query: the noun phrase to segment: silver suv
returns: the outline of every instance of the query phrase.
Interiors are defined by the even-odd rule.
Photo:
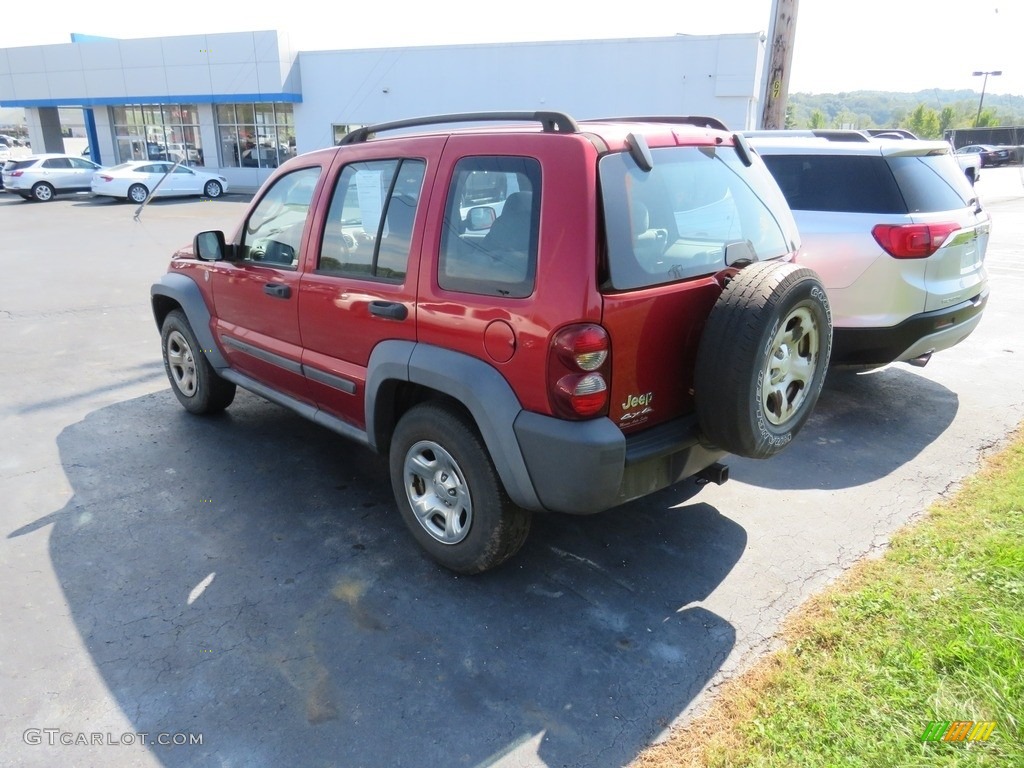
[[[93,174],[102,166],[84,158],[62,154],[41,154],[8,160],[3,167],[2,176],[4,190],[9,193],[18,195],[27,200],[47,202],[59,194],[90,191]]]
[[[898,361],[924,366],[934,352],[955,346],[977,327],[989,294],[984,263],[991,222],[945,142],[867,137],[857,131],[760,131],[746,134],[779,184],[795,216],[803,244],[796,260],[820,274],[831,302],[834,324],[833,365],[875,367]]]

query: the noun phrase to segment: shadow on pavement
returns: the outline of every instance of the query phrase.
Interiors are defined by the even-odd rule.
[[[226,415],[208,420],[189,416],[166,391],[97,410],[58,436],[61,461],[75,494],[63,509],[7,535],[14,538],[50,524],[51,559],[83,641],[118,704],[138,732],[203,734],[202,746],[151,747],[165,766],[472,766],[502,763],[555,766],[619,766],[629,761],[700,692],[734,647],[734,627],[700,605],[736,564],[746,545],[746,531],[704,503],[679,504],[685,492],[673,489],[603,515],[584,518],[540,516],[522,553],[505,567],[479,577],[456,577],[423,558],[394,509],[384,463],[367,451],[243,391]]]
[[[846,371],[830,372],[814,412],[798,436],[784,452],[768,461],[746,460],[731,456],[726,459],[733,478],[755,486],[778,489],[838,489],[858,486],[886,476],[915,457],[945,431],[953,421],[959,406],[959,395],[939,384],[898,366],[861,374]]]

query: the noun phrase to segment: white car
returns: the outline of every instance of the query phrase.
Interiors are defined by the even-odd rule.
[[[763,131],[746,134],[776,179],[792,210],[803,242],[796,260],[820,274],[831,302],[834,322],[832,365],[871,368],[899,361],[923,366],[933,354],[962,342],[978,325],[990,293],[984,261],[990,232],[990,219],[958,165],[947,142],[862,137],[858,132]]]
[[[175,167],[175,163],[159,161],[132,161],[108,168],[96,173],[92,179],[91,190],[93,194],[126,199],[140,204],[150,197],[198,195],[216,199],[228,190],[228,184],[225,178],[213,173],[198,171],[182,165]]]

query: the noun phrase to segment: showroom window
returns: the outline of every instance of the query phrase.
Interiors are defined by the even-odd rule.
[[[222,167],[274,168],[295,155],[295,136],[293,110],[291,103],[257,103],[253,104],[220,104],[216,109]]]
[[[192,104],[140,105],[119,106],[111,108],[111,120],[114,130],[118,162],[137,160],[180,160],[185,164],[193,166],[205,166],[205,159],[200,135],[197,106]]]
[[[339,144],[342,138],[350,132],[359,128],[366,127],[361,124],[332,124],[333,142],[336,147]]]

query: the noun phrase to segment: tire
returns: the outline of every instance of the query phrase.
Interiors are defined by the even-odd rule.
[[[49,202],[55,197],[55,191],[53,186],[45,182],[38,182],[31,188],[31,198],[38,202]]]
[[[185,409],[194,414],[211,414],[221,412],[231,404],[236,392],[236,385],[218,376],[209,363],[183,312],[176,309],[168,313],[163,323],[161,333],[162,351],[165,369],[173,391],[178,400]]]
[[[474,574],[496,567],[514,555],[527,539],[532,514],[514,505],[507,495],[481,438],[471,421],[454,409],[435,403],[423,403],[412,408],[401,418],[393,435],[390,448],[390,467],[393,491],[404,522],[421,547],[439,564],[457,573]]]
[[[694,390],[700,426],[708,440],[723,450],[748,458],[768,458],[782,451],[801,429],[816,404],[827,373],[832,340],[831,312],[825,289],[813,270],[783,262],[768,261],[751,264],[735,275],[722,292],[711,313],[701,339],[697,355]]]
[[[203,190],[206,197],[214,199],[220,197],[223,192],[223,188],[219,182],[212,180],[206,183]]]
[[[142,204],[149,196],[149,191],[143,184],[134,184],[127,190],[127,199],[131,202]]]

